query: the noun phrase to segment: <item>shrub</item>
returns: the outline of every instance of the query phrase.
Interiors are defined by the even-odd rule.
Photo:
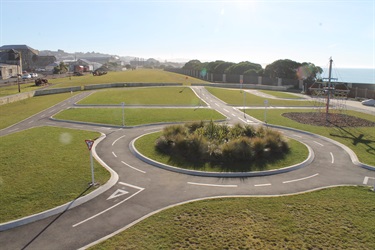
[[[265,150],[266,144],[264,139],[259,137],[255,137],[254,139],[253,137],[251,141],[252,145],[252,149],[253,155],[255,159],[259,159],[263,157]]]

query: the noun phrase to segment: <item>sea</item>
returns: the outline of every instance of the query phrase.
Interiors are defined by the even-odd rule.
[[[337,78],[338,82],[355,83],[375,84],[375,68],[332,68],[331,78]],[[329,70],[327,69],[323,69],[322,78],[328,78],[329,76]],[[336,79],[331,79],[335,80],[336,82]]]

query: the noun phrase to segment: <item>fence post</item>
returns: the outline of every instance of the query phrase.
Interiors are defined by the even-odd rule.
[[[226,80],[226,74],[223,74],[222,80],[225,84]]]

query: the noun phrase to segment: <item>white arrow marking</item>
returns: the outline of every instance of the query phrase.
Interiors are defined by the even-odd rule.
[[[117,189],[109,198],[106,199],[108,200],[124,195],[130,193],[126,191],[121,189]]]

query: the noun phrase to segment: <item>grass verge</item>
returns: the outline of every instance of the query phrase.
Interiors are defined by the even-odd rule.
[[[21,121],[56,104],[75,95],[70,93],[62,93],[64,94],[59,94],[43,96],[38,96],[11,103],[3,105],[0,105],[0,129],[2,129]]]
[[[207,90],[218,98],[230,105],[243,106],[245,103],[245,106],[264,106],[264,100],[268,99],[268,106],[314,106],[314,103],[310,101],[279,100],[275,99],[269,99],[248,93],[246,91],[245,98],[242,90],[235,89],[226,89],[210,87],[206,87]]]
[[[186,105],[197,106],[200,104],[200,100],[189,87],[162,87],[140,88],[131,88],[111,89],[98,91],[84,99],[79,102],[79,104],[119,104],[123,102],[128,105]]]
[[[295,110],[291,109],[285,110],[267,110],[267,123],[272,124],[279,125],[298,129],[321,135],[337,141],[347,146],[354,151],[360,161],[363,163],[375,166],[375,131],[374,127],[346,127],[342,128],[338,127],[325,127],[302,124],[282,116],[283,113],[294,112],[316,112],[311,110]],[[353,111],[345,112],[349,115],[355,116],[375,122],[375,116]],[[260,120],[264,120],[264,110],[246,110],[246,113]]]
[[[225,117],[219,113],[213,110],[204,108],[194,109],[190,109],[152,108],[142,109],[144,108],[125,108],[124,115],[125,113],[125,126],[133,126],[145,124],[152,124],[166,122],[177,122],[192,121],[225,119]],[[54,118],[75,121],[86,122],[119,126],[122,126],[122,108],[72,108],[64,111],[54,116]]]
[[[164,154],[159,153],[155,148],[155,142],[158,137],[163,133],[161,132],[156,132],[141,137],[135,142],[135,146],[140,153],[156,161],[173,166],[186,169],[203,171],[212,172],[222,172],[226,169],[230,169],[230,171],[239,172],[247,171],[250,167],[254,171],[268,170],[277,169],[289,166],[300,163],[306,159],[308,155],[308,151],[306,147],[302,144],[294,140],[289,139],[290,152],[285,158],[270,162],[263,162],[262,164],[247,166],[240,165],[233,167],[214,166],[209,164],[201,164],[197,163],[195,164],[189,163],[185,161],[177,161],[173,159],[169,156]]]
[[[18,86],[17,82],[15,82],[8,86],[6,86],[0,87],[0,97],[17,94],[19,93],[18,90]],[[20,87],[21,93],[32,91],[34,91],[42,87],[39,86],[36,86],[34,82],[30,83],[31,82],[25,83],[21,82]]]
[[[0,218],[0,222],[5,222],[47,210],[63,204],[74,199],[86,189],[91,181],[90,159],[88,150],[84,140],[99,137],[100,133],[77,130],[52,127],[39,127],[1,137],[0,144]],[[95,175],[95,181],[101,184],[105,183],[110,177],[110,173],[95,161],[94,167]]]
[[[264,90],[258,90],[258,91],[263,93],[266,94],[271,95],[278,98],[293,99],[304,99],[300,97],[292,94],[280,91]]]
[[[280,197],[226,198],[198,201],[167,209],[142,221],[123,232],[89,249],[232,249],[371,249],[375,249],[375,225],[374,220],[375,194],[366,187],[338,187],[297,195]]]

